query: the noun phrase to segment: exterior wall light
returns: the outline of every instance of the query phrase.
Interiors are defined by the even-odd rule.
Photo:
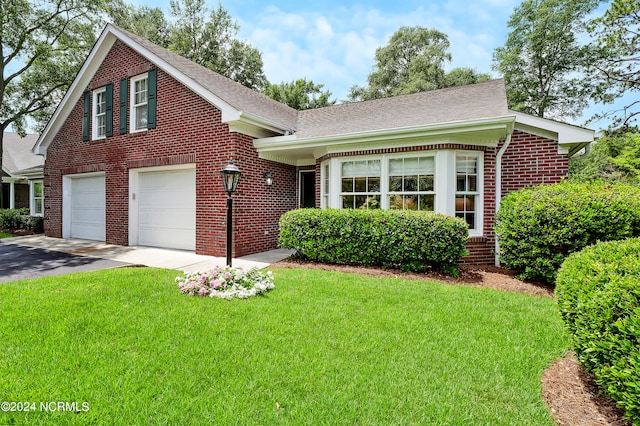
[[[273,173],[271,172],[265,172],[263,176],[265,180],[265,182],[267,186],[271,186],[273,183]]]

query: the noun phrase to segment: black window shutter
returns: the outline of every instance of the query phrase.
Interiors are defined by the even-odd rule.
[[[87,90],[84,94],[83,118],[82,127],[82,141],[86,141],[90,140],[90,120],[91,98],[91,93]]]
[[[119,109],[119,134],[127,134],[127,123],[128,119],[127,114],[128,92],[128,78],[122,78],[120,81],[120,86]]]
[[[148,72],[147,105],[148,109],[147,126],[148,130],[156,127],[156,123],[157,97],[157,69],[153,69]]]
[[[113,136],[113,83],[108,83],[105,88],[105,100],[106,106],[105,111],[106,127],[105,132],[107,138]]]

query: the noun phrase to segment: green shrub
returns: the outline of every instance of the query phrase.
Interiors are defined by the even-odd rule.
[[[397,267],[405,270],[418,271],[430,266],[452,273],[456,271],[455,266],[461,257],[466,254],[465,245],[468,238],[468,228],[465,221],[436,213],[389,210],[315,209],[301,209],[287,212],[280,219],[279,245],[284,248],[295,249],[301,257],[321,262],[370,266]]]
[[[556,291],[561,315],[572,336],[577,357],[586,370],[594,375],[599,386],[624,409],[628,418],[636,425],[640,425],[640,238],[621,241],[598,243],[568,257],[558,273]]]
[[[0,209],[0,228],[12,230],[24,229],[39,232],[43,231],[43,217],[29,216],[29,209],[25,208],[19,209]]]
[[[496,232],[500,245],[500,261],[506,267],[520,271],[520,278],[535,279],[553,283],[558,269],[567,256],[599,241],[619,240],[640,235],[640,187],[621,184],[561,182],[562,183],[525,189],[507,194],[503,199],[496,217]]]

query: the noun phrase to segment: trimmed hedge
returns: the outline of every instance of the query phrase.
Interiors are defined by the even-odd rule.
[[[575,183],[566,181],[558,184],[529,188],[507,194],[503,199],[496,217],[495,229],[500,245],[500,261],[507,268],[519,270],[521,278],[541,280],[553,284],[557,271],[567,256],[599,241],[619,240],[640,235],[640,188],[628,185],[597,182],[587,183]]]
[[[24,229],[39,232],[43,231],[43,217],[31,216],[30,217],[28,208],[23,208],[19,209],[0,209],[0,228],[4,229],[15,230]]]
[[[468,237],[468,226],[463,220],[436,213],[390,210],[325,209],[300,209],[287,212],[280,219],[279,247],[297,250],[298,256],[316,261],[330,263],[370,266],[395,267],[410,271],[421,271],[428,265],[453,274],[457,271],[455,266],[461,257],[467,254],[465,247]]]
[[[585,369],[594,375],[600,388],[624,409],[627,417],[636,425],[640,425],[640,238],[621,241],[599,243],[569,256],[561,267],[557,277],[556,292],[561,315],[573,338],[574,347],[578,359]]]

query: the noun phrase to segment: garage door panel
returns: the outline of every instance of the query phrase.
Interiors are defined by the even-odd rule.
[[[138,224],[138,243],[142,245],[190,250],[195,250],[195,202],[196,198],[195,183],[195,170],[189,169],[187,170],[180,170],[145,172],[139,173]]]
[[[106,236],[105,227],[106,222],[105,179],[104,175],[97,176],[79,176],[71,178],[71,185],[70,206],[68,206],[70,213],[70,237],[102,241],[104,241]]]

